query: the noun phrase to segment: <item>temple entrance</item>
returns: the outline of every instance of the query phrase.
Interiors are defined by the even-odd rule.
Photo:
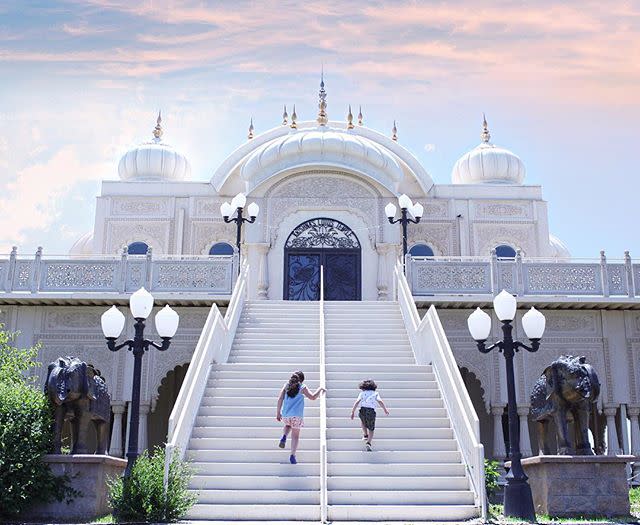
[[[284,300],[316,301],[320,299],[320,267],[324,267],[324,299],[331,301],[361,300],[361,248],[358,238],[350,228],[337,220],[326,218],[317,218],[305,222],[296,227],[289,236],[285,244],[284,267]]]

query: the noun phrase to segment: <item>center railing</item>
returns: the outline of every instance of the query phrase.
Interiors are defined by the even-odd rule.
[[[423,318],[420,317],[404,274],[402,265],[399,260],[394,271],[396,288],[398,300],[417,363],[421,365],[431,364],[437,379],[456,439],[460,448],[463,460],[466,465],[477,505],[481,508],[483,519],[487,514],[487,505],[485,487],[484,456],[484,448],[480,440],[479,420],[461,376],[454,356],[434,306],[431,306]]]
[[[327,523],[328,519],[327,463],[327,430],[326,426],[327,410],[326,393],[320,397],[320,497],[321,523]],[[320,369],[319,374],[320,384],[320,388],[326,388],[326,370],[325,347],[325,324],[324,301],[324,270],[322,265],[320,268],[320,292],[319,315],[319,361]]]
[[[212,306],[195,349],[189,366],[169,419],[167,441],[165,451],[165,468],[164,477],[165,489],[167,488],[170,463],[174,454],[178,454],[180,458],[184,457],[213,363],[225,363],[228,358],[231,346],[247,295],[247,280],[249,269],[249,265],[243,265],[224,318],[220,312],[216,304]]]

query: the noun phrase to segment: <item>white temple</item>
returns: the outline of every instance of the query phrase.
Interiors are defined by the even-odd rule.
[[[19,342],[27,346],[41,341],[40,359],[45,365],[60,355],[75,355],[100,367],[112,395],[113,424],[111,454],[122,455],[127,440],[125,411],[130,400],[132,361],[126,352],[109,353],[100,330],[100,316],[110,304],[126,305],[128,296],[142,285],[153,293],[157,306],[172,304],[181,316],[179,330],[168,352],[148,351],[143,364],[142,447],[165,443],[170,412],[182,385],[184,394],[173,416],[169,439],[224,478],[224,451],[243,438],[225,418],[233,412],[215,404],[217,395],[226,403],[234,370],[260,383],[261,372],[280,385],[295,367],[310,371],[308,382],[315,385],[325,377],[328,391],[347,389],[342,375],[352,371],[351,392],[365,373],[375,376],[407,426],[432,404],[407,403],[395,382],[412,381],[421,373],[439,389],[449,421],[440,432],[426,433],[436,448],[422,450],[418,442],[384,443],[385,430],[381,431],[381,463],[401,463],[408,480],[420,475],[405,465],[431,462],[432,454],[452,454],[446,464],[466,464],[450,495],[441,500],[429,493],[429,482],[400,485],[420,493],[419,503],[386,495],[383,473],[372,470],[371,479],[382,478],[378,485],[349,486],[339,466],[364,461],[343,437],[358,437],[357,426],[340,422],[342,399],[328,398],[326,435],[308,440],[310,447],[328,444],[328,517],[353,520],[357,506],[360,518],[416,520],[466,518],[480,514],[484,504],[476,487],[481,466],[471,463],[462,429],[466,423],[478,424],[478,441],[487,457],[506,457],[504,426],[506,395],[502,356],[479,353],[467,330],[466,318],[477,305],[489,309],[494,295],[504,288],[518,297],[517,336],[525,339],[520,322],[524,309],[535,305],[547,318],[547,328],[539,352],[517,354],[517,393],[524,455],[537,454],[533,422],[528,421],[529,392],[545,366],[561,354],[585,355],[597,370],[603,387],[599,405],[607,431],[608,453],[640,453],[640,368],[640,268],[627,253],[616,260],[573,261],[564,243],[551,234],[542,187],[526,184],[525,164],[516,154],[492,142],[486,118],[482,124],[479,146],[462,155],[452,168],[451,184],[435,184],[426,169],[400,142],[395,127],[391,136],[368,128],[361,113],[330,121],[323,82],[316,121],[298,121],[295,109],[274,128],[255,135],[252,124],[247,139],[216,168],[208,182],[192,182],[189,160],[165,142],[160,115],[151,140],[123,154],[118,166],[119,181],[103,181],[93,228],[73,245],[68,258],[48,259],[45,249],[26,259],[17,251],[0,261],[0,318],[9,330],[20,330]],[[283,496],[290,487],[252,472],[259,486],[237,484],[234,497],[207,478],[206,468],[197,486],[204,492],[193,517],[217,519],[287,515],[287,505],[297,505],[298,515],[318,519],[315,481],[295,496]],[[254,223],[244,223],[239,254],[236,245],[236,224],[224,222],[219,209],[239,194],[260,207]],[[408,225],[406,279],[402,274],[402,228],[388,220],[384,208],[403,194],[410,198],[409,216],[420,221]],[[286,481],[285,467],[260,445],[247,445],[263,463],[277,462],[274,472]],[[475,410],[467,413],[453,402],[451,393],[463,383]],[[442,369],[451,350],[460,372],[453,383],[446,383]],[[277,439],[279,430],[272,421],[257,431],[256,438]],[[212,305],[228,315],[218,336],[211,313]],[[373,490],[390,511],[379,509],[358,491]],[[263,418],[262,408],[242,407],[235,412]],[[212,362],[209,393],[197,374],[204,374]],[[324,334],[314,321],[321,298]],[[418,330],[410,319],[414,308],[424,320]],[[356,366],[361,355],[370,366]],[[314,407],[309,418],[322,418]],[[203,417],[209,413],[219,418],[212,422]],[[255,512],[240,509],[251,503]]]

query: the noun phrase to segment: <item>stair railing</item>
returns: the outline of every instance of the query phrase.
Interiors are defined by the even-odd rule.
[[[327,394],[320,396],[320,521],[327,524],[327,509],[328,505],[327,480]],[[320,388],[327,388],[327,379],[325,349],[324,310],[324,266],[320,266]]]
[[[327,411],[326,394],[320,397],[320,497],[321,523],[327,523],[328,519],[327,463],[327,432],[326,425]],[[325,328],[324,297],[324,270],[322,264],[320,267],[320,292],[319,315],[319,355],[320,371],[319,375],[321,388],[326,388]]]
[[[215,302],[212,306],[196,346],[186,374],[169,418],[167,440],[165,451],[165,463],[164,482],[166,491],[168,483],[169,468],[173,455],[177,453],[181,459],[184,457],[204,392],[206,388],[212,365],[216,363],[223,363],[227,361],[238,323],[247,295],[247,279],[249,266],[244,264],[236,283],[224,319]]]
[[[484,448],[480,440],[480,431],[479,420],[461,376],[454,356],[436,310],[433,304],[421,320],[403,270],[402,264],[399,260],[394,269],[397,297],[417,364],[431,364],[437,379],[456,439],[460,448],[469,476],[476,503],[481,509],[483,519],[487,517],[487,505],[485,485],[484,458]]]

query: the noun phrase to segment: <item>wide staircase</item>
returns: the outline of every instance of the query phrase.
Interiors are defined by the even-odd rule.
[[[301,368],[312,391],[320,381],[321,309],[319,302],[246,301],[226,364],[213,364],[185,453],[197,470],[190,487],[198,492],[198,501],[187,518],[213,520],[261,520],[316,521],[326,517],[330,521],[395,521],[464,520],[480,514],[433,368],[416,364],[398,302],[324,302],[324,322],[327,397],[326,404],[327,493],[323,491],[320,401],[307,401],[297,466],[289,464],[289,442],[285,451],[277,447],[282,425],[275,420],[277,395],[291,373]],[[388,417],[379,409],[372,453],[365,451],[359,421],[348,418],[361,380],[373,377],[391,413]],[[321,508],[327,508],[327,515],[322,517]]]
[[[374,520],[397,521],[460,520],[477,516],[478,512],[461,457],[440,392],[431,367],[416,365],[398,304],[393,302],[326,302],[325,310],[327,390],[328,484],[328,518],[333,521],[369,521]],[[351,408],[358,393],[358,382],[368,378],[374,379],[390,413],[389,417],[378,409],[372,452],[366,452],[358,417],[354,422],[349,419]]]
[[[223,520],[320,520],[319,411],[318,403],[308,402],[305,411],[305,425],[297,457],[300,463],[294,466],[289,463],[289,453],[277,447],[282,425],[276,421],[276,404],[281,388],[295,370],[303,370],[310,388],[316,388],[319,377],[319,303],[301,302],[256,301],[246,302],[227,363],[213,366],[190,440],[187,453],[197,472],[189,487],[198,491],[198,502],[188,515],[192,519]]]

